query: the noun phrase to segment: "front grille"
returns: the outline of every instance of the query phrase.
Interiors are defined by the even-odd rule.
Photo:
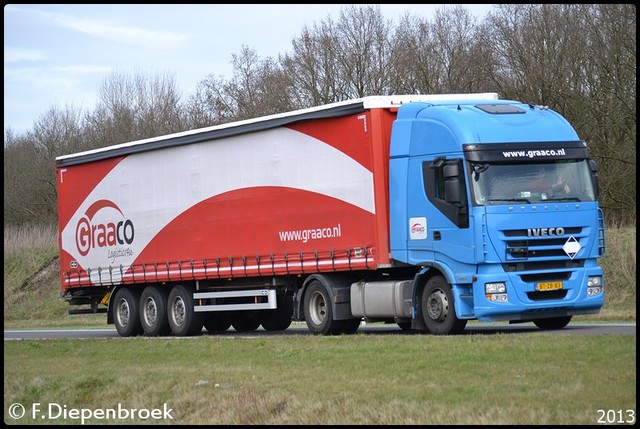
[[[576,227],[563,228],[564,232],[562,236],[553,235],[529,236],[529,231],[535,231],[547,233],[551,231],[543,228],[529,230],[523,229],[501,231],[503,241],[505,245],[505,256],[506,262],[501,265],[506,272],[519,274],[520,280],[524,283],[531,284],[556,281],[563,282],[568,281],[575,270],[584,266],[585,259],[571,259],[565,250],[576,246],[575,239],[582,249],[586,244],[588,237],[582,236],[584,228]],[[538,301],[562,299],[566,296],[567,290],[556,290],[554,291],[536,291],[526,293],[531,301]]]
[[[503,240],[505,245],[506,261],[522,260],[530,261],[539,258],[566,258],[567,254],[563,248],[572,235],[578,241],[585,238],[581,237],[583,229],[578,227],[572,227],[568,228],[564,228],[564,234],[561,236],[546,236],[529,237],[527,229],[507,230],[502,231]],[[580,243],[582,247],[585,243]]]

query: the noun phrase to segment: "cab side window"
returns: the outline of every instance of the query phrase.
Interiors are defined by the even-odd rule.
[[[454,160],[447,160],[443,158],[439,158],[433,161],[427,161],[423,162],[423,177],[425,193],[429,201],[452,222],[459,228],[468,228],[469,224],[469,213],[467,199],[467,193],[465,184],[462,160],[458,159]]]

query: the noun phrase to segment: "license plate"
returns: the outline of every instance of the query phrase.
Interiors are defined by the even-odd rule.
[[[561,289],[563,288],[563,283],[561,282],[545,282],[541,283],[537,283],[537,290],[541,291],[545,291]]]

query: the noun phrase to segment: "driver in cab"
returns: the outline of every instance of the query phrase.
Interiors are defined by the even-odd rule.
[[[569,185],[565,183],[562,174],[558,175],[556,179],[548,177],[546,170],[543,166],[539,166],[528,186],[530,191],[541,193],[560,193],[562,192],[567,193],[571,192]]]

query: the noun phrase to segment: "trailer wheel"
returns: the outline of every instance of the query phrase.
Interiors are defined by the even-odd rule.
[[[435,335],[453,335],[461,333],[465,328],[467,321],[456,316],[454,298],[451,286],[447,282],[442,276],[434,276],[428,280],[423,292],[421,302],[421,307],[424,320],[428,331]]]
[[[205,319],[204,323],[204,327],[210,332],[223,332],[229,329],[231,325],[229,318],[216,313],[212,313]]]
[[[341,333],[344,325],[344,320],[333,320],[333,309],[331,303],[330,295],[323,284],[318,281],[314,280],[309,285],[304,297],[304,311],[306,324],[311,332],[315,334],[330,335],[337,335]]]
[[[263,328],[268,331],[286,330],[291,325],[293,312],[293,300],[291,295],[286,295],[284,296],[279,296],[277,301],[278,307],[274,310],[268,310],[262,313],[261,322]]]
[[[174,335],[179,336],[190,336],[199,334],[202,330],[204,322],[204,318],[202,313],[196,313],[194,310],[193,288],[182,285],[178,285],[173,287],[169,294],[167,307],[168,309],[168,318],[169,324]]]
[[[143,332],[147,336],[164,336],[171,333],[171,328],[169,324],[167,312],[167,293],[166,289],[151,285],[144,288],[141,295],[140,304],[140,319]]]
[[[140,295],[138,290],[125,287],[121,287],[117,291],[113,301],[113,320],[119,335],[123,337],[136,336],[142,334],[142,328],[139,315]]]
[[[260,325],[260,319],[256,313],[247,311],[248,312],[241,312],[231,315],[231,324],[236,331],[241,332],[255,331]]]
[[[540,319],[534,319],[533,322],[537,327],[543,330],[554,330],[561,329],[568,325],[572,318],[572,316],[568,316],[564,317],[560,317]]]

